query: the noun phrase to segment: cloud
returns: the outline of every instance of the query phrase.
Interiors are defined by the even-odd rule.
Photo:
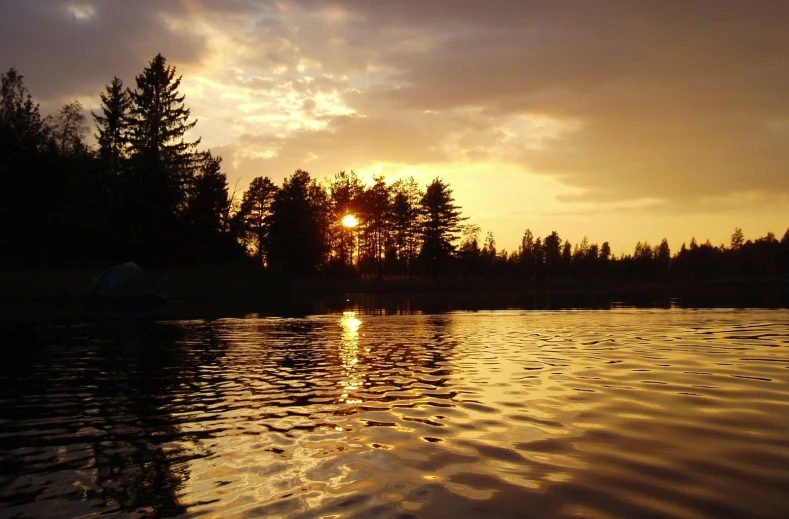
[[[35,97],[60,101],[79,95],[94,95],[116,74],[129,83],[155,53],[162,52],[185,76],[183,85],[207,144],[233,151],[232,169],[245,177],[275,171],[285,174],[301,166],[323,174],[382,162],[452,170],[454,165],[478,165],[482,176],[493,175],[490,164],[508,164],[524,172],[558,179],[569,188],[557,203],[595,202],[624,204],[628,201],[657,200],[673,210],[696,211],[708,199],[727,199],[742,191],[754,205],[789,195],[789,4],[781,2],[700,1],[598,2],[507,0],[401,0],[395,3],[364,0],[206,0],[107,2],[93,0],[1,1],[5,15],[0,21],[0,64],[15,65],[26,75]]]
[[[21,2],[1,0],[3,15],[0,19],[0,63],[4,71],[13,66],[25,76],[30,89],[37,99],[46,103],[59,103],[78,96],[97,96],[102,87],[116,75],[130,81],[157,53],[162,52],[173,64],[186,65],[196,62],[206,44],[202,36],[191,31],[176,3],[145,0],[130,2],[113,2],[46,0],[28,0]]]

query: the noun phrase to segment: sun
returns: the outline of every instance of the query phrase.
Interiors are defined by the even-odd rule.
[[[358,225],[358,221],[356,217],[351,214],[347,214],[349,215],[344,216],[341,222],[344,227],[348,227],[350,228],[355,227]]]

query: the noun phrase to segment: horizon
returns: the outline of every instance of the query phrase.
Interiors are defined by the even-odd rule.
[[[89,111],[99,108],[99,92],[117,75],[128,88],[153,55],[160,51],[183,77],[181,89],[198,124],[191,135],[204,137],[201,147],[223,157],[229,185],[244,188],[256,176],[269,176],[278,184],[300,167],[319,180],[350,169],[366,180],[381,174],[388,182],[413,175],[422,187],[438,176],[450,185],[468,221],[494,233],[499,250],[515,251],[526,228],[542,238],[554,231],[575,245],[587,236],[590,243],[609,242],[615,255],[630,254],[638,241],[657,245],[665,237],[673,254],[692,239],[726,245],[737,226],[749,240],[772,232],[780,239],[789,223],[789,67],[788,6],[762,3],[686,4],[598,4],[592,9],[582,3],[537,4],[501,1],[483,10],[474,2],[441,3],[367,4],[349,0],[326,3],[288,1],[273,3],[191,1],[167,3],[30,2],[9,5],[0,26],[0,65],[17,68],[45,115],[76,98]]]

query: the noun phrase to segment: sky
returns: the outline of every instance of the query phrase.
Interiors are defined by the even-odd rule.
[[[16,67],[45,114],[76,98],[90,109],[98,108],[98,93],[117,75],[128,86],[158,52],[183,75],[181,90],[198,123],[194,132],[205,147],[220,155],[231,186],[243,190],[255,176],[269,176],[278,183],[301,167],[321,179],[349,169],[368,179],[377,174],[392,180],[413,175],[423,186],[437,176],[451,184],[456,200],[471,223],[494,233],[499,249],[516,249],[526,227],[541,237],[554,231],[576,244],[586,235],[591,243],[611,242],[613,253],[631,252],[637,240],[655,244],[667,237],[673,252],[692,238],[727,244],[736,225],[752,240],[771,231],[781,237],[789,224],[789,1],[723,1],[341,0],[0,0],[0,70]]]

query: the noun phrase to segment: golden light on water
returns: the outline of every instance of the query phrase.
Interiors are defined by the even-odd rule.
[[[342,317],[339,323],[342,328],[340,355],[344,374],[346,378],[340,384],[343,390],[339,401],[349,404],[359,404],[363,402],[363,399],[351,397],[351,393],[358,390],[363,384],[363,380],[355,368],[359,360],[359,340],[360,336],[359,331],[362,321],[356,317],[355,312],[344,312]],[[342,222],[345,226],[345,217]]]
[[[356,217],[351,214],[349,214],[344,216],[341,222],[344,227],[347,227],[352,228],[357,226],[358,225],[358,221]]]

